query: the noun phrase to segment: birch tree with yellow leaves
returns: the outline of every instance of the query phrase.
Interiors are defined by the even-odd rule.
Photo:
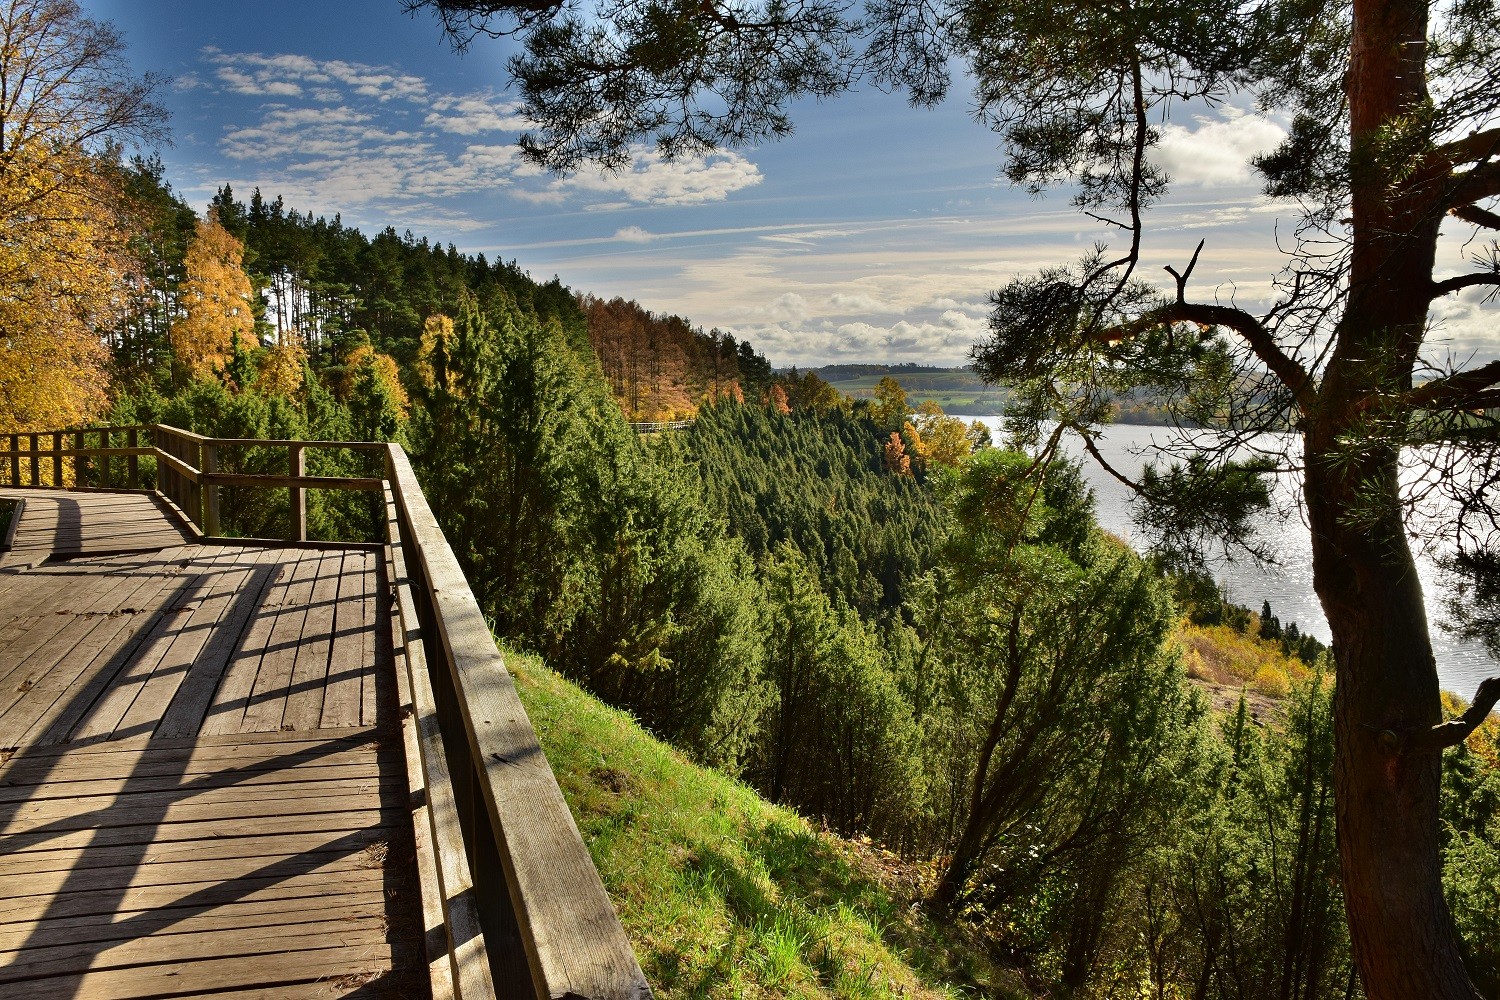
[[[109,166],[118,158],[120,142],[158,138],[166,112],[151,100],[158,79],[133,76],[124,57],[124,42],[114,26],[86,18],[74,0],[0,0],[0,234],[0,428],[22,431],[74,425],[94,417],[107,405],[108,352],[95,331],[114,314],[129,267],[128,232],[117,209],[120,195]]]
[[[180,376],[193,380],[212,379],[226,368],[237,343],[242,351],[255,346],[251,283],[243,265],[244,248],[238,239],[212,218],[199,220],[193,241],[189,244],[184,263],[185,277],[180,296],[183,314],[171,327],[170,335],[174,356],[174,368]]]

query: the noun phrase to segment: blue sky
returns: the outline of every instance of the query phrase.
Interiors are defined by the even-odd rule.
[[[431,18],[402,15],[399,1],[221,3],[184,0],[81,0],[86,12],[124,28],[131,62],[175,80],[165,91],[175,145],[162,151],[172,185],[199,210],[224,182],[244,199],[256,187],[300,210],[342,218],[373,233],[386,225],[518,263],[541,280],[555,274],[576,290],[628,299],[748,338],[777,365],[873,361],[961,364],[984,334],[988,293],[1016,274],[1072,259],[1107,232],[1069,209],[1066,190],[1037,201],[996,178],[1000,155],[992,135],[970,119],[968,95],[961,87],[937,110],[911,110],[899,96],[866,92],[796,109],[797,134],[781,143],[670,164],[647,152],[623,175],[555,178],[521,165],[513,144],[523,127],[506,86],[503,46],[479,40],[464,57],[451,52]],[[1274,245],[1279,209],[1260,198],[1244,160],[1281,137],[1280,124],[1232,109],[1166,126],[1158,157],[1177,182],[1148,235],[1143,272],[1167,280],[1161,265],[1185,263],[1200,237],[1208,241],[1193,281],[1199,295],[1262,308],[1281,260]],[[1443,333],[1456,353],[1500,354],[1476,297],[1443,304]],[[1439,263],[1456,272],[1462,263],[1460,235]]]

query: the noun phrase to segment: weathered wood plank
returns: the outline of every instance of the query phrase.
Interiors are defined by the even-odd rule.
[[[236,557],[244,572],[225,612],[199,655],[192,664],[170,703],[161,714],[161,720],[152,737],[153,743],[191,737],[201,728],[215,694],[224,679],[230,662],[251,617],[261,605],[274,577],[275,552],[263,549],[238,549]]]
[[[115,797],[152,792],[194,792],[213,788],[293,785],[311,781],[360,783],[379,774],[372,761],[340,766],[297,768],[271,768],[251,770],[228,766],[223,770],[190,775],[167,773],[156,776],[141,776],[134,773],[121,777],[69,780],[65,777],[32,785],[0,784],[0,803],[57,799],[68,800],[106,796]]]
[[[336,607],[343,571],[352,564],[357,564],[356,553],[325,552],[314,581],[301,641],[295,649],[295,655],[281,728],[287,731],[304,731],[318,728],[322,716],[332,653]]]
[[[22,924],[0,924],[0,956],[32,945],[71,942],[85,943],[114,941],[151,935],[194,934],[210,930],[220,932],[266,926],[295,926],[324,921],[332,911],[379,917],[386,899],[383,890],[335,893],[315,897],[226,903],[206,909],[188,906],[116,913],[85,914],[58,918],[47,917]]]
[[[92,869],[126,865],[168,865],[186,861],[212,861],[224,859],[258,859],[310,855],[322,852],[352,853],[371,845],[390,841],[391,829],[379,826],[353,830],[322,831],[309,833],[294,831],[250,837],[227,837],[218,839],[97,847],[90,845],[83,851],[71,848],[12,853],[0,858],[0,873],[7,877],[54,871],[70,870],[82,857]]]
[[[87,847],[104,847],[128,844],[162,844],[209,840],[233,836],[270,835],[285,832],[309,833],[324,831],[342,831],[346,833],[382,826],[388,820],[379,803],[363,800],[363,809],[301,814],[292,825],[284,815],[236,818],[231,828],[216,818],[174,822],[157,828],[146,824],[109,827],[80,826],[72,830],[51,829],[36,833],[7,835],[4,840],[4,850],[13,853]]]
[[[298,649],[308,617],[308,607],[321,565],[330,555],[326,552],[302,552],[295,566],[291,588],[273,626],[254,687],[247,705],[242,730],[246,732],[272,732],[281,730]]]
[[[296,965],[298,953],[333,948],[363,952],[387,943],[388,934],[378,917],[338,919],[334,914],[331,919],[311,924],[242,928],[231,934],[214,932],[152,936],[120,941],[97,942],[93,948],[82,942],[32,945],[14,954],[12,962],[0,966],[0,983],[16,983],[34,979],[86,972],[157,966],[162,964],[250,956],[285,956],[287,965]]]
[[[287,602],[297,562],[278,558],[271,579],[263,593],[263,604],[253,612],[243,639],[229,660],[200,730],[201,734],[219,736],[240,733],[251,694],[257,684],[257,676],[282,604]]]
[[[226,796],[210,800],[196,796],[191,800],[162,805],[139,806],[129,805],[111,807],[107,810],[78,813],[50,811],[39,805],[34,809],[5,819],[0,835],[22,834],[32,832],[84,829],[98,826],[106,821],[112,824],[160,824],[209,820],[235,821],[286,814],[286,799],[265,799],[242,796]],[[337,794],[319,793],[298,796],[298,809],[305,814],[320,812],[348,812],[372,807],[378,800],[384,807],[386,802],[375,798],[375,789],[342,790]]]
[[[397,965],[412,962],[411,947],[384,944],[360,949],[325,949],[300,953],[296,962],[279,962],[273,957],[254,956],[179,962],[130,969],[106,970],[37,980],[26,985],[27,1000],[132,1000],[149,997],[193,996],[239,989],[287,984],[314,984],[339,977],[361,977],[349,985],[351,990]]]
[[[330,655],[330,665],[320,726],[325,730],[361,725],[361,674],[375,666],[364,661],[364,606],[368,582],[362,563],[351,562],[348,571],[341,575],[335,612],[334,639]]]

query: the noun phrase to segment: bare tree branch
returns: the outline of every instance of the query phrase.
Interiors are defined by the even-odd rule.
[[[1204,328],[1219,327],[1236,332],[1255,355],[1281,382],[1292,394],[1300,412],[1306,413],[1311,408],[1313,387],[1310,375],[1301,365],[1283,352],[1265,326],[1251,314],[1234,307],[1184,302],[1180,299],[1144,314],[1134,321],[1102,331],[1097,335],[1100,340],[1111,342],[1127,339],[1152,328],[1178,322],[1193,323]]]
[[[1488,198],[1500,196],[1500,161],[1492,161],[1477,166],[1470,170],[1453,175],[1453,184],[1444,203],[1450,210],[1455,206],[1469,205]]]
[[[1415,408],[1436,408],[1460,406],[1470,402],[1478,395],[1500,384],[1500,359],[1474,369],[1455,373],[1444,378],[1430,381],[1407,394],[1407,402]]]
[[[1488,716],[1500,700],[1500,677],[1492,677],[1482,682],[1469,709],[1458,718],[1438,725],[1418,734],[1409,741],[1409,748],[1413,750],[1439,750],[1455,746],[1463,742]]]
[[[1475,204],[1455,206],[1449,210],[1450,214],[1457,218],[1475,225],[1492,229],[1500,230],[1500,215],[1482,208]]]
[[[1480,272],[1467,274],[1433,283],[1431,289],[1432,298],[1437,298],[1470,287],[1488,285],[1500,285],[1500,272]]]
[[[1472,133],[1464,138],[1434,147],[1428,159],[1441,163],[1453,166],[1493,159],[1500,157],[1500,127]]]

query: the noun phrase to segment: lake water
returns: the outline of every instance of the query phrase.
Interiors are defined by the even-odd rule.
[[[1285,517],[1269,517],[1261,528],[1261,535],[1280,564],[1263,568],[1247,558],[1215,567],[1215,573],[1233,601],[1257,611],[1267,599],[1283,626],[1294,621],[1300,629],[1328,643],[1330,632],[1313,588],[1310,541],[1304,517],[1293,502],[1278,503],[1290,511]],[[1469,699],[1481,680],[1498,672],[1496,662],[1480,644],[1461,640],[1441,627],[1448,583],[1430,555],[1417,552],[1417,562],[1433,627],[1431,632],[1441,685]],[[1085,455],[1074,438],[1069,441],[1068,452],[1082,461],[1082,471],[1095,493],[1098,520],[1102,527],[1139,545],[1140,533],[1131,520],[1132,493]],[[1172,431],[1162,427],[1119,424],[1109,428],[1100,442],[1100,451],[1114,468],[1134,477],[1152,458],[1148,451],[1153,441],[1166,442]],[[997,443],[1003,439],[1003,417],[963,417],[964,421],[977,420],[989,427]],[[1276,486],[1278,499],[1289,502],[1295,495],[1295,477],[1282,476]]]

